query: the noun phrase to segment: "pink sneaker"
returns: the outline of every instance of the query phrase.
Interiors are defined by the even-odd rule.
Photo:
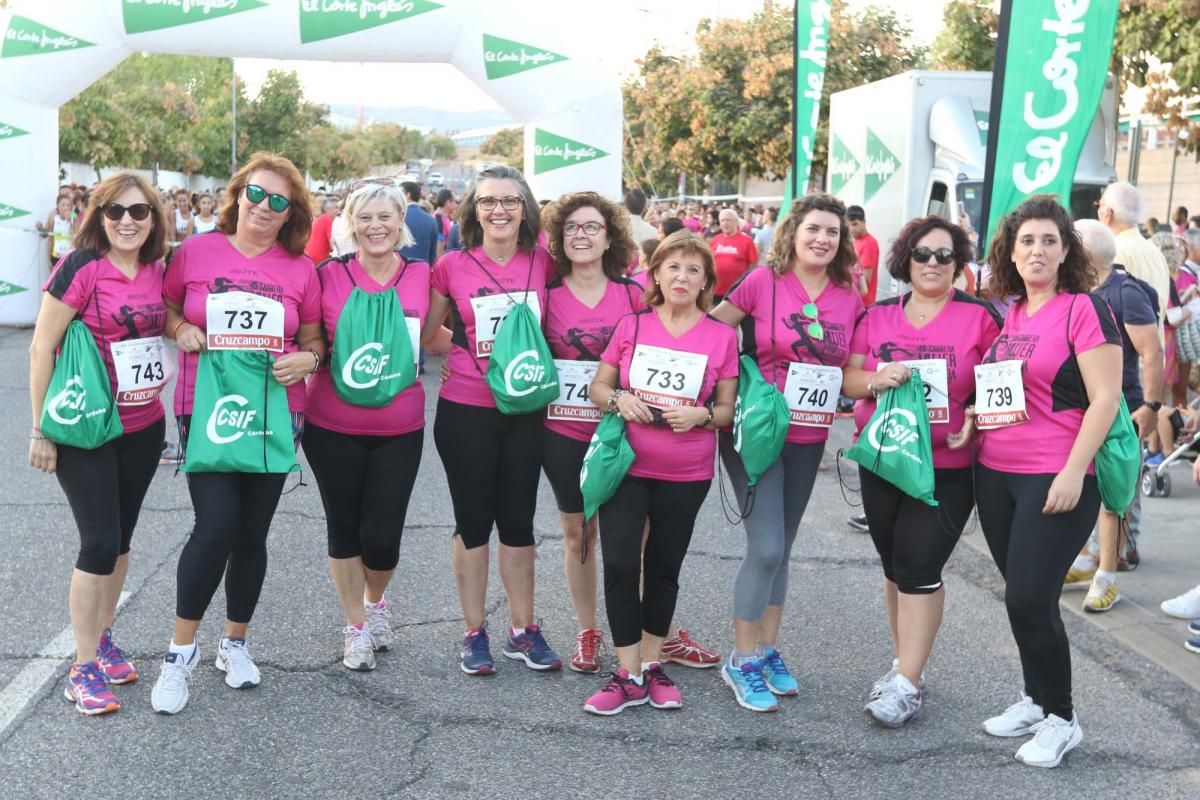
[[[72,665],[68,674],[64,695],[66,699],[73,702],[77,711],[85,715],[99,715],[119,710],[120,704],[109,688],[95,661],[86,663],[77,663]]]
[[[646,685],[639,686],[634,682],[625,669],[619,668],[615,673],[611,673],[610,679],[604,687],[587,699],[584,704],[584,710],[597,715],[615,715],[627,707],[645,704],[650,700],[650,692]]]
[[[674,709],[681,708],[682,704],[681,695],[673,681],[667,676],[661,664],[653,661],[649,670],[645,672],[645,681],[648,685],[649,701],[654,708],[665,709]]]
[[[108,682],[113,685],[118,685],[131,683],[137,680],[138,675],[132,663],[128,661],[122,650],[113,640],[110,629],[106,628],[102,633],[98,645],[96,662],[100,670]]]
[[[660,650],[663,661],[670,662],[693,668],[710,668],[716,666],[720,661],[719,655],[710,649],[702,647],[691,638],[686,630],[678,629],[676,636],[664,641]]]

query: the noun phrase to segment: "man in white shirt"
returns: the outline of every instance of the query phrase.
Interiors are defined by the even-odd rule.
[[[642,218],[646,205],[646,197],[643,191],[635,188],[626,192],[623,199],[624,204],[630,215],[631,231],[634,242],[639,248],[644,241],[658,238],[658,231]]]
[[[1137,224],[1144,211],[1144,200],[1139,190],[1129,182],[1117,182],[1109,185],[1102,196],[1098,209],[1098,219],[1112,231],[1116,239],[1117,253],[1114,263],[1123,266],[1127,272],[1147,282],[1155,291],[1159,299],[1160,338],[1164,311],[1168,305],[1170,278],[1168,266],[1162,253],[1154,244],[1142,237]]]

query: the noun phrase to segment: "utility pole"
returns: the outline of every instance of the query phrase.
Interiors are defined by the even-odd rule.
[[[231,139],[231,157],[230,176],[237,172],[237,81],[235,64],[231,58],[231,104],[232,116]]]

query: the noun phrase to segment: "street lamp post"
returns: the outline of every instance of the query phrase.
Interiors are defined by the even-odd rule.
[[[237,85],[236,68],[233,59],[231,59],[231,105],[232,115],[231,138],[231,159],[230,176],[237,172]]]

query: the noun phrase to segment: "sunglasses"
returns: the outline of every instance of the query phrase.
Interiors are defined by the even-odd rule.
[[[290,200],[281,194],[269,193],[264,188],[254,184],[247,184],[245,187],[245,195],[247,199],[251,204],[256,205],[261,203],[265,197],[268,202],[268,207],[273,211],[277,213],[281,213],[287,210],[290,205]]]
[[[911,256],[912,260],[918,263],[923,264],[928,263],[931,258],[935,259],[937,264],[944,266],[954,263],[954,253],[952,249],[948,248],[941,248],[937,250],[932,250],[927,247],[922,246],[913,249]]]
[[[818,308],[816,304],[812,302],[808,302],[802,307],[801,312],[806,319],[812,320],[808,325],[806,329],[809,337],[820,342],[824,339],[824,328],[818,320]]]
[[[398,185],[395,179],[390,177],[367,177],[354,182],[350,187],[351,192],[368,185],[378,185],[394,187]]]
[[[109,220],[116,222],[120,221],[127,212],[134,221],[144,221],[150,214],[152,209],[150,205],[146,203],[136,203],[129,206],[125,206],[114,202],[104,204],[101,208],[102,212]]]

